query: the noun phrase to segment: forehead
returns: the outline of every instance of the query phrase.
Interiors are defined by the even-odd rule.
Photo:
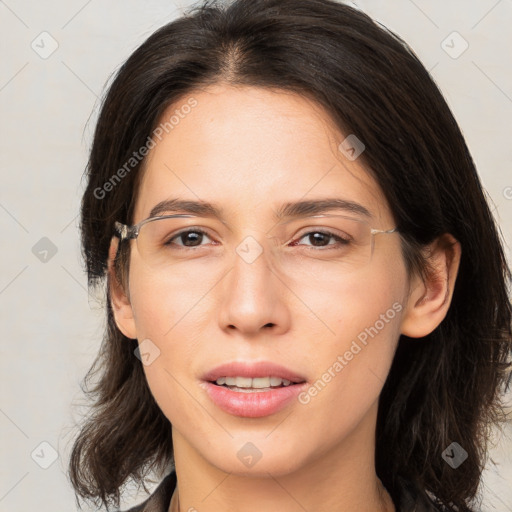
[[[134,223],[147,218],[156,204],[171,198],[209,202],[221,206],[225,217],[257,223],[270,216],[285,203],[323,198],[337,198],[362,205],[369,210],[373,219],[390,218],[390,213],[385,198],[377,184],[360,162],[350,159],[339,147],[349,134],[342,134],[323,108],[309,99],[291,92],[251,87],[235,87],[219,84],[191,92],[166,109],[151,137],[155,143],[145,160],[135,211]]]

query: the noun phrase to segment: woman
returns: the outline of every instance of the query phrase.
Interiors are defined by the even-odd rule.
[[[499,395],[507,381],[511,339],[511,304],[506,290],[510,276],[501,243],[466,143],[439,90],[407,44],[360,12],[331,0],[237,0],[226,6],[207,3],[155,32],[121,67],[104,100],[91,151],[82,206],[82,243],[91,286],[107,281],[107,326],[103,349],[87,377],[100,376],[91,388],[96,408],[76,440],[70,460],[70,478],[78,496],[118,507],[122,485],[130,478],[140,483],[152,471],[164,477],[155,493],[132,511],[369,511],[472,510],[485,463],[488,428],[503,420]]]

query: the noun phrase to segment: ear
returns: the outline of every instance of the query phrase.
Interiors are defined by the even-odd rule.
[[[429,263],[432,270],[426,278],[417,275],[412,279],[407,305],[402,318],[401,333],[409,337],[415,338],[424,337],[433,331],[444,319],[450,306],[460,261],[461,253],[460,243],[450,234],[444,234],[438,238],[426,248]]]
[[[122,283],[119,282],[114,269],[114,261],[116,256],[119,240],[117,237],[113,237],[110,244],[108,262],[108,286],[111,304],[116,324],[119,330],[127,337],[133,339],[137,339],[136,330],[134,317],[128,294],[126,293]]]

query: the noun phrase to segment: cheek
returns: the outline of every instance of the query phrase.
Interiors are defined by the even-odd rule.
[[[382,332],[382,338],[395,337],[399,331],[400,313],[404,308],[406,275],[403,265],[384,260],[359,272],[340,276],[335,272],[331,272],[330,276],[323,275],[320,281],[300,279],[287,283],[300,300],[289,305],[293,308],[294,323],[298,336],[301,330],[306,336],[314,334],[316,339],[323,347],[330,346],[337,351],[342,350],[361,334],[360,339],[364,340],[365,329],[369,329],[377,323],[377,330]],[[320,350],[317,357],[326,354],[326,350]]]
[[[152,394],[161,409],[169,419],[187,417],[191,406],[190,395],[185,391],[191,380],[190,372],[199,355],[204,358],[206,346],[203,331],[206,319],[205,312],[209,306],[208,290],[213,287],[212,277],[178,270],[168,276],[154,275],[136,261],[131,265],[130,284],[131,301],[141,353],[145,352],[143,346],[150,355],[150,364],[144,364],[143,368]]]
[[[173,340],[186,325],[190,327],[192,317],[208,304],[208,293],[215,284],[215,276],[204,272],[202,268],[188,265],[186,269],[178,267],[171,269],[167,275],[156,275],[142,265],[134,264],[130,276],[130,282],[131,302],[139,339],[143,336],[153,338],[157,340]],[[189,332],[188,338],[193,337],[193,333]]]
[[[303,397],[303,403],[315,408],[315,413],[335,414],[342,421],[360,418],[378,397],[389,372],[400,333],[401,314],[404,309],[406,274],[401,262],[383,261],[367,271],[341,279],[320,290],[302,289],[304,299],[317,318],[323,320],[320,326],[309,351],[308,359],[316,371],[316,380]]]

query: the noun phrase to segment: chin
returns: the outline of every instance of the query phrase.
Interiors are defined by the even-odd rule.
[[[251,442],[247,436],[243,442],[236,442],[231,446],[218,446],[218,453],[209,453],[205,458],[213,465],[223,472],[239,476],[246,476],[262,478],[269,478],[269,473],[274,477],[285,476],[298,470],[302,467],[307,464],[307,457],[303,457],[298,453],[296,448],[285,449],[277,444],[269,443],[265,444],[263,440],[260,444],[257,439]],[[233,457],[227,457],[226,453],[232,453]]]

